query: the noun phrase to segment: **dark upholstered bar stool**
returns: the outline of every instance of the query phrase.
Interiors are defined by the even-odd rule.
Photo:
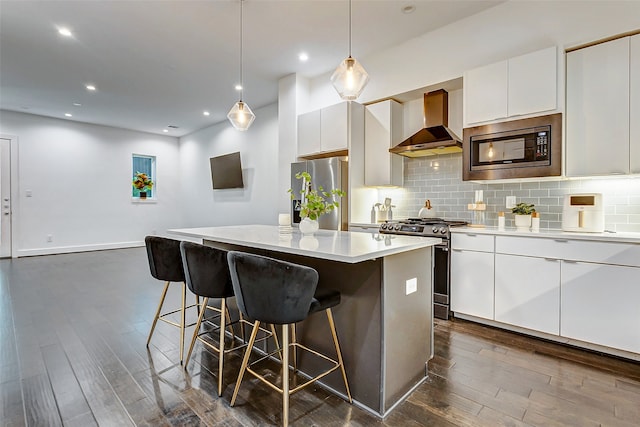
[[[340,292],[324,290],[316,293],[318,274],[313,268],[252,254],[230,251],[228,257],[231,278],[239,309],[246,317],[254,320],[254,325],[243,360],[230,405],[234,405],[244,373],[248,372],[282,394],[283,398],[283,425],[288,426],[289,406],[289,396],[317,380],[338,369],[341,370],[349,403],[352,401],[333,319],[331,308],[340,303]],[[248,364],[251,349],[261,322],[282,325],[282,347],[277,349],[271,355],[282,351],[282,383],[280,388],[252,369],[252,365],[269,356],[268,355],[255,362]],[[326,312],[337,355],[337,361],[295,342],[289,343],[289,328],[297,322],[304,320],[311,314],[322,310]],[[324,359],[332,364],[331,368],[291,390],[289,383],[289,348],[304,350]]]
[[[196,294],[196,304],[188,306],[186,306],[186,288],[185,279],[180,250],[180,241],[156,236],[146,236],[145,241],[151,275],[155,278],[165,282],[165,284],[157,310],[147,340],[148,347],[158,320],[161,320],[180,329],[180,361],[181,365],[183,361],[185,327],[191,326],[185,324],[186,320],[186,309],[194,307],[199,307],[199,298]],[[182,300],[180,308],[168,312],[162,313],[163,306],[169,286],[173,282],[181,282],[182,286]],[[180,311],[180,324],[170,320],[167,317]]]
[[[225,328],[229,325],[232,338],[234,337],[233,324],[238,322],[231,322],[226,303],[226,299],[234,296],[227,260],[227,251],[191,242],[181,242],[180,248],[187,286],[191,292],[204,298],[184,366],[186,368],[190,359],[196,340],[200,341],[218,354],[218,395],[222,395],[222,385],[224,361],[224,354],[248,346],[245,343],[225,349]],[[219,342],[217,346],[204,338],[212,331],[199,331],[202,324],[219,318],[219,325],[214,326],[219,329]],[[220,299],[220,307],[208,306],[209,299]],[[239,321],[243,330],[243,324],[252,325],[243,319],[242,313]],[[269,331],[262,329],[265,334],[261,341],[272,335]],[[207,317],[206,313],[207,309],[217,313],[213,316]]]

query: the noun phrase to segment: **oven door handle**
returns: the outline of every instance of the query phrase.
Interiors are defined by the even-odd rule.
[[[449,247],[448,244],[438,244],[433,247],[436,248],[440,249],[445,252],[447,252],[449,251]]]

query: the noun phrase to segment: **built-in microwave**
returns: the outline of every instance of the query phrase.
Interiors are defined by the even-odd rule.
[[[562,130],[562,113],[555,114],[467,128],[463,129],[463,180],[481,180],[556,176],[561,176]]]

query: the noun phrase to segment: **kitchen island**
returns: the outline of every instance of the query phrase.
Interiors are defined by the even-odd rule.
[[[318,287],[339,290],[342,295],[341,302],[333,311],[354,404],[382,417],[388,414],[400,401],[426,378],[428,361],[433,355],[432,284],[432,246],[441,242],[439,238],[431,238],[323,230],[316,232],[313,237],[303,236],[296,229],[291,233],[282,233],[277,226],[256,225],[168,230],[173,234],[201,239],[204,244],[228,250],[238,250],[272,257],[313,267],[320,273]],[[334,353],[330,332],[323,315],[313,315],[298,326],[298,340],[329,355]],[[344,385],[338,371],[322,379],[323,384],[338,394],[343,395]],[[302,372],[313,375],[322,368],[313,360],[303,358],[298,364]]]

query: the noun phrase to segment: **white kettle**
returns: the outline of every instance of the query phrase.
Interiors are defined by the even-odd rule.
[[[420,218],[434,218],[435,216],[435,210],[432,208],[430,200],[426,200],[425,205],[425,206],[421,208],[418,214],[419,219]]]

